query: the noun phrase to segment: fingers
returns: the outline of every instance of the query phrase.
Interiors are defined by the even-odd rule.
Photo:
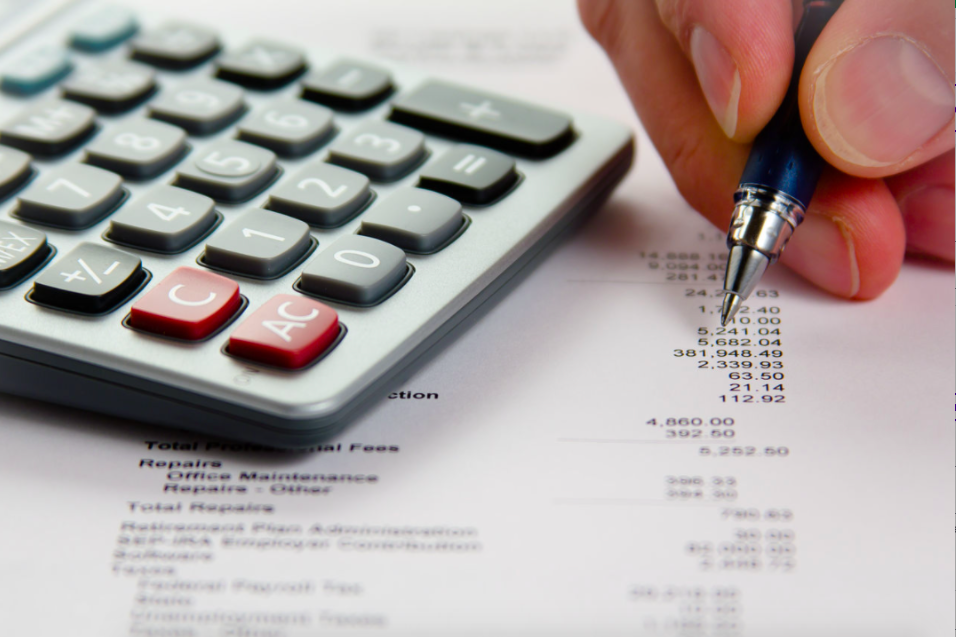
[[[954,153],[950,151],[912,170],[887,179],[890,190],[898,201],[906,231],[907,250],[913,253],[954,261],[954,219],[956,219],[954,191],[954,169],[956,165]]]
[[[700,87],[713,114],[727,136],[737,141],[751,141],[766,124],[780,105],[790,80],[793,60],[793,12],[791,0],[764,0],[756,3],[748,0],[655,0],[661,19],[674,36],[693,65]]]
[[[954,65],[953,59],[954,23],[949,21],[948,6],[937,0],[846,0],[830,21],[810,52],[801,77],[800,98],[804,126],[811,141],[827,162],[847,173],[870,178],[891,175],[913,167],[953,148],[953,87]]]

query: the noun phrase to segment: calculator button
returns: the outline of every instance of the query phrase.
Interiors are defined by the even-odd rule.
[[[264,108],[246,117],[237,127],[239,139],[265,147],[284,157],[298,157],[311,153],[327,140],[333,131],[332,112],[327,108],[297,99],[284,99],[270,103]]]
[[[302,169],[283,185],[271,190],[267,208],[302,220],[312,226],[325,227],[333,227],[341,224],[366,205],[372,196],[369,186],[369,179],[362,174],[325,163],[316,163]]]
[[[245,110],[242,89],[228,83],[216,80],[199,80],[178,85],[173,88],[164,89],[156,99],[149,103],[148,108],[151,117],[179,126],[194,135],[208,135],[219,131],[235,121]]]
[[[418,131],[386,122],[371,122],[357,127],[347,135],[337,140],[330,149],[329,161],[363,173],[373,179],[385,181],[395,180],[403,176],[423,160],[425,156],[424,136]]]
[[[95,112],[88,106],[58,99],[51,99],[25,109],[16,116],[0,126],[0,143],[15,147],[30,153],[49,156],[62,154],[71,150],[85,139],[93,130],[95,123]]]
[[[368,109],[381,101],[393,92],[393,83],[389,73],[381,69],[365,64],[347,60],[343,60],[322,71],[314,71],[304,78],[302,84],[304,98],[322,103],[336,109],[354,111]]]
[[[231,355],[286,369],[295,369],[303,367],[313,361],[336,341],[340,331],[337,313],[331,308],[314,300],[297,295],[281,294],[274,297],[248,317],[229,337],[228,351]]]
[[[407,269],[405,253],[397,247],[373,238],[357,235],[345,235],[318,254],[302,273],[298,286],[304,292],[356,305],[371,305],[380,301],[395,289],[406,275]]]
[[[159,185],[149,190],[121,208],[119,212],[111,218],[107,238],[112,241],[159,252],[170,253],[181,252],[201,239],[220,220],[214,209],[214,201],[206,196],[171,186]]]
[[[7,195],[25,182],[33,173],[31,166],[31,157],[27,154],[12,148],[0,147],[0,197]]]
[[[227,52],[216,61],[218,77],[247,87],[259,89],[273,89],[283,86],[297,77],[304,71],[306,65],[304,55],[298,50],[278,43],[259,40],[255,40],[236,50]]]
[[[11,287],[38,267],[49,255],[51,251],[44,233],[31,227],[0,221],[0,289]]]
[[[134,291],[143,282],[145,275],[138,258],[111,248],[90,243],[81,243],[77,247],[45,269],[35,282],[29,298],[36,303],[76,312],[95,314],[103,313],[113,309]]]
[[[205,148],[200,152],[195,154],[178,170],[174,185],[196,191],[225,202],[239,202],[247,200],[259,192],[274,179],[278,171],[275,154],[268,150],[243,142],[231,140],[223,140]]]
[[[70,38],[71,45],[75,48],[85,51],[98,52],[110,49],[135,34],[138,29],[138,24],[134,14],[129,10],[115,6],[108,6],[86,17],[73,27]]]
[[[128,177],[142,179],[151,178],[163,172],[181,158],[186,149],[186,134],[182,129],[165,123],[144,119],[129,119],[103,132],[90,144],[86,147],[86,162],[121,174]]]
[[[255,208],[247,211],[213,236],[207,243],[202,260],[204,265],[219,269],[260,278],[274,278],[282,274],[302,258],[312,245],[308,225],[301,221],[275,212]]]
[[[145,66],[130,62],[114,60],[90,65],[79,69],[61,85],[64,97],[89,105],[101,112],[114,113],[128,110],[149,96],[155,88],[155,71]]]
[[[142,33],[131,42],[131,58],[165,69],[182,70],[194,67],[204,62],[216,54],[220,48],[218,37],[214,32],[198,26],[181,22],[167,22],[159,27]]]
[[[464,223],[461,204],[445,195],[417,188],[405,188],[395,192],[363,216],[359,233],[385,241],[407,251],[425,253],[436,251],[452,238]]]
[[[129,318],[129,325],[137,329],[186,340],[201,340],[211,335],[236,314],[242,303],[238,284],[223,276],[189,267],[179,267],[166,277],[161,282],[133,304]]]
[[[72,69],[72,65],[65,50],[61,47],[53,46],[45,46],[34,50],[15,60],[5,68],[4,72],[0,79],[0,88],[7,93],[18,95],[33,95],[48,88],[66,76]]]
[[[419,187],[442,193],[468,204],[485,204],[496,199],[514,185],[518,178],[514,159],[501,153],[483,147],[461,144],[450,149],[436,161],[427,166],[420,174]]]
[[[18,197],[19,204],[13,214],[24,220],[75,230],[90,227],[115,208],[125,195],[125,191],[121,188],[122,180],[118,175],[99,168],[82,164],[66,164],[51,169],[45,172]]]
[[[573,137],[570,117],[560,113],[482,91],[478,91],[439,81],[429,81],[393,102],[390,119],[396,122],[519,154],[537,157],[553,155],[569,144]]]

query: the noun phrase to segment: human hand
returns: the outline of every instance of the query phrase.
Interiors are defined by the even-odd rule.
[[[812,47],[801,76],[799,97],[803,126],[814,147],[831,166],[825,169],[801,227],[794,234],[781,261],[823,289],[843,297],[861,299],[877,297],[896,279],[905,251],[954,260],[954,172],[953,67],[954,23],[949,22],[948,6],[938,0],[845,0]],[[717,226],[726,231],[733,208],[732,197],[746,161],[750,143],[771,118],[785,96],[793,65],[793,33],[803,9],[801,0],[577,0],[584,25],[607,51],[646,129],[686,200]]]

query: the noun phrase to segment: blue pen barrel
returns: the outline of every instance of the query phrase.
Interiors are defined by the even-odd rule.
[[[824,163],[805,135],[800,117],[798,98],[799,80],[808,53],[825,25],[843,0],[806,0],[803,15],[795,36],[795,58],[792,76],[784,101],[769,123],[757,137],[740,181],[740,186],[759,186],[776,190],[787,194],[801,203],[805,209],[809,205]]]

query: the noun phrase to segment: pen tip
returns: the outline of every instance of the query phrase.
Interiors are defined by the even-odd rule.
[[[725,292],[721,312],[721,325],[726,326],[733,318],[739,309],[742,303],[741,298],[738,294],[731,292]]]

